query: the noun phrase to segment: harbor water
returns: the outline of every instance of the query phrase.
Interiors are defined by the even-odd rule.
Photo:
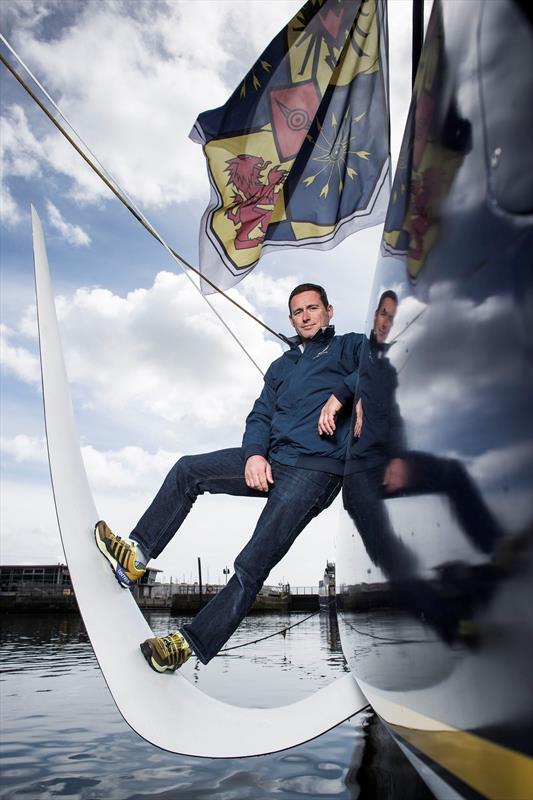
[[[162,800],[196,800],[214,798],[221,800],[302,800],[306,798],[357,798],[373,800],[430,800],[432,796],[369,709],[311,742],[280,753],[245,759],[207,759],[179,756],[155,748],[133,732],[123,720],[110,695],[78,614],[5,615],[1,638],[1,798],[23,800],[58,798],[77,800],[140,800],[147,797]],[[347,672],[335,624],[326,615],[286,614],[273,613],[248,617],[226,646],[234,647],[205,666],[193,658],[183,668],[184,676],[208,693],[224,701],[245,706],[275,706],[298,700]],[[165,633],[187,619],[151,612],[147,616],[154,633]],[[251,643],[301,621],[299,625],[282,634]],[[136,700],[140,703],[148,702],[139,685]],[[175,725],[187,726],[187,719],[175,719]],[[154,707],[153,714],[164,714],[166,710]]]

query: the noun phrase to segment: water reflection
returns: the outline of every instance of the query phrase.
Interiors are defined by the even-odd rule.
[[[439,495],[446,497],[459,529],[475,551],[489,557],[504,539],[504,532],[464,465],[457,458],[445,458],[430,453],[408,449],[404,423],[396,397],[399,375],[387,355],[392,346],[385,343],[399,306],[395,291],[387,290],[381,293],[374,316],[367,360],[361,378],[357,420],[348,450],[343,488],[343,502],[372,563],[381,569],[389,584],[383,591],[387,605],[401,608],[429,623],[445,642],[452,643],[459,639],[472,642],[474,629],[471,619],[474,610],[489,600],[497,581],[504,573],[499,558],[486,560],[481,569],[462,562],[444,564],[437,568],[437,577],[431,580],[424,578],[417,553],[394,531],[384,500],[402,496]],[[357,595],[361,587],[355,584],[344,586],[343,605],[345,609],[358,609]],[[361,404],[364,421],[360,429]]]
[[[222,800],[265,800],[273,795],[293,800],[321,796],[350,799],[375,796],[363,793],[365,774],[359,768],[366,740],[359,716],[313,741],[280,754],[246,759],[214,760],[177,756],[152,747],[132,732],[121,718],[106,687],[78,615],[7,615],[1,638],[2,663],[6,666],[1,677],[3,749],[3,778],[0,797],[47,800],[55,797],[98,800],[138,800],[151,797],[191,800],[216,797]],[[201,663],[188,665],[188,677],[213,694],[233,703],[261,699],[266,704],[294,701],[330,681],[346,669],[335,624],[325,615],[316,616],[281,636],[264,641],[255,649],[243,648],[216,659],[208,671]],[[231,645],[257,638],[258,629],[266,635],[295,622],[295,614],[257,616],[246,620]],[[164,630],[176,620],[163,613],[149,616],[154,631]],[[266,644],[269,654],[258,650]]]
[[[408,451],[386,464],[347,476],[343,489],[344,505],[355,525],[372,563],[380,568],[391,583],[391,587],[400,606],[424,618],[445,641],[454,641],[461,633],[461,616],[472,613],[474,601],[478,604],[487,600],[496,578],[503,574],[498,559],[470,568],[460,561],[440,566],[437,579],[431,583],[420,576],[420,564],[416,554],[394,531],[386,507],[386,498],[430,494],[440,494],[447,497],[452,511],[464,535],[479,553],[490,556],[504,536],[499,524],[484,502],[481,494],[461,463],[454,459],[440,458],[428,453]],[[393,491],[387,491],[386,473],[392,466],[403,476],[396,481]],[[450,596],[460,589],[463,593],[461,607],[456,609],[449,601]],[[349,598],[345,604],[350,607]]]

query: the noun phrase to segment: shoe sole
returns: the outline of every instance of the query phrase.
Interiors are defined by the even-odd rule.
[[[127,589],[131,588],[135,585],[136,581],[132,581],[126,574],[121,566],[108,550],[104,541],[100,537],[97,523],[94,533],[95,535],[95,540],[98,548],[109,564],[117,581],[121,587]]]
[[[156,661],[152,657],[152,648],[150,644],[146,641],[142,643],[141,642],[140,647],[141,651],[145,659],[151,668],[159,674],[163,674],[165,672],[174,672],[178,668],[177,666],[173,668],[172,667],[162,666],[158,665]]]

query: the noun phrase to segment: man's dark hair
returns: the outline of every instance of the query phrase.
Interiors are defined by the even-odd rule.
[[[398,297],[396,293],[392,290],[385,290],[381,295],[377,304],[376,311],[378,311],[385,299],[391,299],[398,306]]]
[[[326,309],[329,305],[329,301],[325,289],[321,286],[316,284],[310,283],[303,283],[294,288],[291,293],[288,300],[289,312],[291,312],[291,302],[294,296],[307,291],[313,291],[318,293],[323,304]]]

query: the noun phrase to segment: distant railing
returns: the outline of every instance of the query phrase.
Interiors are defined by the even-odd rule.
[[[17,586],[3,587],[0,591],[0,603],[4,607],[14,607],[27,605],[44,606],[58,604],[62,607],[67,606],[77,607],[74,590],[69,586],[57,586],[42,584],[33,585],[29,584],[24,585],[18,584]]]
[[[289,593],[292,595],[318,595],[319,591],[318,586],[293,586],[287,584],[283,585],[267,585],[262,587],[261,594],[276,594]],[[199,594],[200,590],[198,584],[193,585],[179,584],[174,584],[172,588],[172,594]],[[214,584],[207,584],[202,587],[202,594],[209,594],[216,593],[225,587],[224,585]]]
[[[54,595],[68,596],[74,593],[70,585],[63,585],[30,582],[26,583],[14,583],[1,587],[4,593],[29,596]],[[163,584],[158,582],[151,584],[144,584],[137,587],[139,594],[152,597],[166,597],[175,594],[197,595],[201,592],[198,584]],[[266,585],[262,587],[261,594],[267,594],[276,595],[280,594],[303,595],[319,594],[319,586],[292,586],[288,584],[281,585]],[[224,584],[208,584],[202,585],[202,595],[215,594],[224,588]]]
[[[74,596],[74,591],[70,585],[63,586],[55,584],[41,583],[17,583],[6,586],[2,586],[0,590],[0,595],[13,595],[29,597],[49,597],[58,596],[65,597]]]
[[[288,584],[282,585],[264,585],[260,591],[261,595],[279,595],[291,593],[299,593],[304,594],[309,593],[318,593],[317,589],[302,587],[297,587],[295,591]],[[196,595],[200,594],[200,588],[198,584],[180,584],[174,583],[171,587],[171,594],[190,595]],[[202,595],[216,594],[224,588],[225,584],[215,584],[207,583],[202,586]]]

